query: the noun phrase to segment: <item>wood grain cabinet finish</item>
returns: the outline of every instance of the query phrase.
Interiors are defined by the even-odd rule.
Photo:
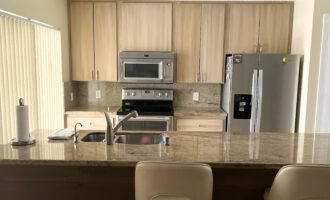
[[[189,4],[181,3],[183,4],[176,3],[174,6],[174,13],[173,17],[174,28],[173,32],[174,36],[174,50],[176,54],[177,58],[177,82],[198,82],[199,78],[199,68],[200,46],[200,38],[201,16],[201,4]]]
[[[104,115],[96,115],[85,113],[81,115],[76,115],[66,114],[65,117],[65,127],[68,128],[74,128],[75,124],[78,122],[82,123],[83,125],[83,127],[79,127],[79,130],[105,130],[106,128],[106,121]],[[114,118],[112,117],[110,117],[110,119],[112,123],[114,122]]]
[[[71,44],[72,52],[72,80],[77,81],[84,81],[91,80],[94,67],[93,28],[93,3],[89,2],[71,2],[71,40],[72,46]]]
[[[291,23],[291,4],[265,4],[260,6],[260,35],[259,39],[260,47],[260,51],[263,53],[277,53],[282,54],[290,53],[289,48],[290,43]]]
[[[94,31],[95,53],[95,79],[101,81],[117,81],[117,47],[116,10],[116,3],[102,2],[94,2]]]
[[[220,119],[200,119],[192,118],[194,119],[184,118],[178,118],[180,119],[176,119],[176,131],[188,131],[192,132],[196,131],[209,132],[221,132],[225,130],[224,127],[224,120]]]
[[[117,53],[116,8],[116,3],[108,2],[71,2],[71,30],[72,52],[72,81],[88,81],[92,80],[113,81],[117,81]]]
[[[259,13],[260,4],[230,4],[229,7],[226,35],[226,53],[255,53],[257,52],[259,33],[259,18],[260,12]]]
[[[201,38],[200,61],[200,82],[205,83],[223,83],[223,77],[224,55],[224,39],[225,17],[225,4],[203,4],[202,7],[201,30]]]
[[[292,17],[293,4],[289,3],[278,3],[256,4],[257,3],[245,4],[233,3],[228,6],[229,13],[227,21],[226,42],[225,53],[263,53],[272,54],[281,53],[286,54],[290,52]]]
[[[183,3],[174,5],[174,48],[177,55],[177,82],[183,82],[192,83],[196,82],[213,83],[223,83],[223,55],[224,32],[225,4],[187,4]]]
[[[119,22],[118,27],[119,47],[119,51],[172,51],[172,3],[119,3]]]

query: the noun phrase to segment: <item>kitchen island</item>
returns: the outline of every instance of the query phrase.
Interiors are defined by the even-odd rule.
[[[262,190],[271,185],[272,181],[280,167],[289,164],[330,164],[329,149],[329,134],[298,134],[276,133],[259,133],[255,134],[239,133],[167,132],[170,139],[170,145],[137,145],[115,144],[107,147],[104,143],[89,143],[79,141],[75,149],[72,140],[62,141],[51,141],[46,137],[53,131],[47,130],[40,130],[32,133],[37,141],[35,145],[22,147],[13,147],[8,144],[0,145],[0,195],[6,199],[14,199],[22,197],[34,199],[79,199],[112,197],[116,199],[134,199],[134,168],[137,162],[142,160],[159,161],[199,162],[211,165],[214,177],[214,199],[262,199]],[[79,131],[79,139],[91,131]]]

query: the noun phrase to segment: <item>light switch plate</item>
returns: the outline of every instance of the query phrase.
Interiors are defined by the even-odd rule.
[[[96,99],[100,99],[101,97],[101,91],[100,90],[96,90]]]
[[[72,102],[74,100],[74,96],[72,91],[70,94],[70,98]]]
[[[193,101],[199,101],[199,92],[194,92],[193,95]]]

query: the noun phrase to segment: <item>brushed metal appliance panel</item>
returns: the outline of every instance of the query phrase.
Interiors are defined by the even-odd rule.
[[[260,132],[286,132],[293,133],[295,130],[296,110],[297,102],[298,86],[299,72],[300,56],[296,55],[277,55],[264,54],[260,56],[260,70],[263,72],[261,106],[257,109],[261,109],[260,116],[258,116],[260,120]],[[283,58],[287,58],[287,62],[283,63]]]
[[[241,94],[252,95],[252,84],[253,74],[254,70],[258,69],[258,54],[242,54],[241,63],[235,63],[235,58],[233,59],[232,76],[231,94],[229,120],[229,127],[230,125],[229,132],[250,132],[250,125],[252,118],[252,114],[250,119],[234,119],[234,99],[236,94]],[[252,96],[252,100],[254,97]],[[232,56],[235,57],[236,55]]]

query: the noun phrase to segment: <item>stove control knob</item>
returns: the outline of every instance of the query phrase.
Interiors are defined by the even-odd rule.
[[[130,96],[130,93],[128,92],[126,92],[126,96]]]
[[[158,92],[158,96],[161,97],[162,95],[161,91],[159,94]]]
[[[167,96],[168,98],[168,93],[167,92],[164,94],[166,98]]]
[[[137,94],[134,92],[132,92],[132,96],[135,96]]]

